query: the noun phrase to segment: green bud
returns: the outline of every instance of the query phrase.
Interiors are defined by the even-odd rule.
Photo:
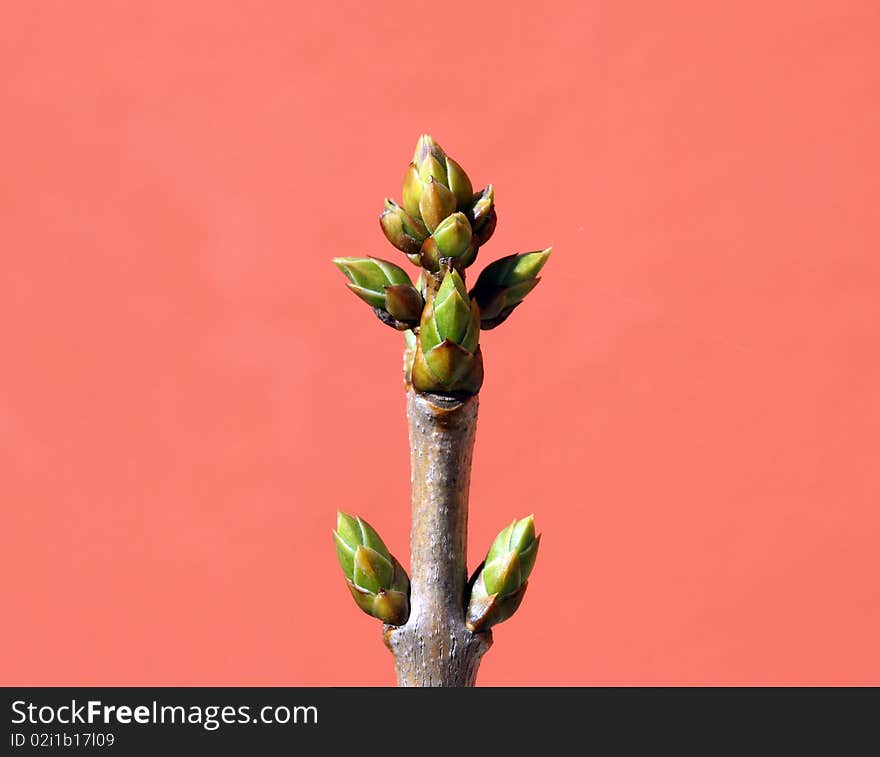
[[[429,154],[420,165],[419,170],[419,176],[423,184],[432,179],[438,183],[448,188],[448,178],[445,160],[438,160],[433,154]]]
[[[387,559],[376,551],[359,544],[356,549],[353,561],[353,582],[356,586],[375,593],[381,589],[389,586],[391,582],[394,568],[392,562]]]
[[[337,514],[337,527],[335,533],[353,548],[359,545],[363,545],[378,553],[389,560],[393,559],[387,547],[378,534],[367,521],[356,516],[351,516],[339,510]],[[352,569],[347,569],[346,576],[351,577]]]
[[[408,167],[405,174],[402,192],[402,199],[404,208],[409,215],[421,219],[419,205],[423,187],[419,174],[418,167],[412,162]]]
[[[494,231],[497,219],[494,201],[494,187],[490,184],[479,193],[473,196],[469,215],[477,245],[481,245],[488,241]]]
[[[417,288],[409,284],[398,284],[385,287],[385,310],[397,321],[411,328],[419,324],[424,304],[422,296]]]
[[[439,271],[442,258],[455,259],[456,266],[465,267],[475,259],[475,253],[471,228],[466,215],[457,211],[442,221],[421,247],[420,264],[426,269],[433,272]]]
[[[423,133],[418,140],[414,153],[413,162],[420,170],[422,164],[431,157],[439,162],[445,162],[446,155],[441,146],[429,135]]]
[[[420,216],[429,232],[433,232],[443,219],[455,212],[456,206],[455,198],[447,187],[437,181],[432,176],[423,185],[423,190],[419,202],[419,210]]]
[[[523,300],[526,296],[540,281],[538,275],[550,255],[551,247],[541,251],[510,255],[493,262],[482,271],[469,295],[479,304],[481,315],[481,329],[488,330],[500,325]]]
[[[467,625],[473,632],[488,628],[509,618],[519,606],[524,595],[536,558],[540,537],[535,535],[534,519],[532,515],[515,522],[500,532],[491,545],[484,564],[480,567],[472,580],[471,590],[467,612]]]
[[[502,598],[500,594],[494,594],[472,600],[468,607],[466,618],[466,624],[471,631],[479,631],[498,624],[510,618],[519,608],[529,583],[525,581],[517,591]]]
[[[447,178],[448,176],[447,186],[456,198],[457,206],[459,210],[463,210],[469,207],[472,201],[473,193],[473,189],[471,181],[465,172],[459,164],[451,158],[447,157],[446,162]]]
[[[337,556],[349,589],[358,606],[367,613],[392,625],[401,625],[406,622],[409,612],[409,580],[405,572],[370,525],[362,519],[339,512],[337,516],[337,528],[333,533]]]
[[[485,244],[492,236],[495,230],[497,223],[497,214],[494,206],[485,219],[481,223],[478,231],[475,230],[475,242],[477,246]]]
[[[413,217],[390,199],[385,200],[385,209],[380,217],[380,224],[387,239],[398,249],[410,256],[411,260],[415,258],[414,262],[418,263],[418,257],[422,243],[428,237],[428,232],[421,220]]]
[[[384,307],[384,287],[393,284],[411,284],[409,277],[403,269],[389,262],[372,257],[360,258],[341,257],[332,259],[337,268],[349,279],[349,287],[362,299],[375,307]]]
[[[411,328],[420,322],[423,303],[422,296],[414,286],[403,269],[389,262],[375,258],[336,258],[332,261],[346,276],[349,280],[348,286],[356,295],[372,307],[379,318],[385,323],[400,330]]]
[[[479,309],[469,297],[459,272],[453,269],[447,271],[437,292],[424,308],[412,368],[412,385],[418,391],[423,392],[476,394],[483,381],[482,357],[479,348]]]
[[[518,589],[522,583],[522,575],[517,552],[510,552],[502,555],[491,562],[487,561],[482,572],[483,581],[487,594],[497,594],[504,596],[512,593]]]
[[[447,155],[436,141],[428,135],[422,135],[417,144],[412,161],[405,174],[403,188],[403,207],[410,216],[422,220],[430,232],[445,218],[457,210],[471,212],[475,200],[471,181],[461,166]],[[431,184],[436,185],[429,190]]]
[[[458,344],[462,344],[471,320],[471,302],[460,274],[453,269],[445,275],[433,303],[434,315],[433,325],[436,326],[436,343],[447,340]]]

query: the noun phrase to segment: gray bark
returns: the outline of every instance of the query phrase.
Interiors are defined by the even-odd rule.
[[[406,394],[411,456],[412,511],[411,542],[411,613],[405,626],[385,628],[385,640],[394,655],[399,686],[474,686],[480,659],[491,644],[491,632],[471,633],[465,625],[464,595],[467,581],[466,561],[468,496],[478,403],[477,396],[459,400],[432,395],[420,395],[410,389]]]

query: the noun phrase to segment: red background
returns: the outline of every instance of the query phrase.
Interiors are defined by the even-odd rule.
[[[403,262],[376,224],[384,195],[395,196],[418,134],[429,130],[480,184],[495,183],[501,223],[474,270],[499,255],[555,246],[542,283],[504,327],[483,336],[486,365],[472,494],[470,554],[474,563],[508,519],[534,512],[545,540],[528,596],[517,617],[500,627],[481,673],[482,684],[880,684],[880,469],[880,298],[878,250],[880,15],[876,2],[461,3],[441,12],[436,3],[7,3],[0,33],[0,251],[0,440],[2,511],[0,674],[5,684],[392,684],[392,665],[375,621],[359,613],[343,586],[329,534],[337,507],[364,514],[408,562],[408,458],[400,370],[402,342],[346,290],[331,256],[372,254]]]

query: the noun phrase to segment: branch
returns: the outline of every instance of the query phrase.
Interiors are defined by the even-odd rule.
[[[395,658],[399,686],[474,686],[480,659],[491,644],[491,632],[472,633],[465,625],[465,604],[468,495],[478,404],[477,395],[461,400],[451,400],[435,395],[421,395],[411,390],[406,394],[411,456],[412,510],[411,546],[411,610],[408,622],[400,627],[386,627],[385,639]]]

